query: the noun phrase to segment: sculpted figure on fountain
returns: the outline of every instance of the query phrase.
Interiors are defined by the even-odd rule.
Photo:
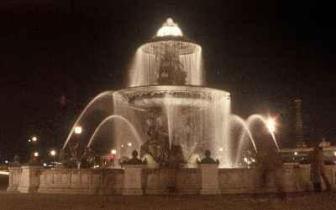
[[[178,55],[175,51],[173,46],[168,46],[168,44],[164,47],[166,47],[165,51],[160,61],[159,71],[158,84],[163,85],[185,85],[186,81],[186,73],[183,69],[183,65],[182,64],[179,60],[179,56]]]
[[[151,155],[155,161],[161,165],[165,163],[168,159],[169,151],[169,139],[166,125],[162,116],[162,112],[160,108],[152,108],[149,112],[149,116],[146,120],[146,129],[147,141],[141,147],[141,156],[143,156],[147,154]]]

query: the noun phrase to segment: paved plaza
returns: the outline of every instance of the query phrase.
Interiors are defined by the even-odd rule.
[[[302,209],[307,210],[328,210],[335,209],[336,203],[336,194],[332,193],[320,193],[318,194],[312,193],[290,194],[286,200],[282,200],[273,195],[257,195],[259,196],[245,195],[205,196],[114,196],[63,195],[47,194],[23,194],[0,192],[0,209],[3,210],[90,210],[107,209],[130,210],[205,210],[209,209],[244,210],[298,210]]]

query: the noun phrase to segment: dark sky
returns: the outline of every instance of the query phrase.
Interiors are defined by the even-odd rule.
[[[33,134],[39,135],[48,146],[61,145],[65,134],[79,112],[92,97],[104,90],[123,88],[126,77],[127,68],[137,47],[154,35],[157,30],[167,17],[173,17],[188,37],[202,45],[208,86],[229,90],[232,95],[233,111],[246,118],[249,114],[272,112],[282,114],[285,122],[290,112],[291,100],[297,96],[303,99],[304,122],[306,139],[318,139],[324,136],[336,140],[335,87],[335,55],[336,47],[335,16],[334,7],[324,1],[262,0],[251,0],[167,1],[125,0],[121,1],[103,0],[96,1],[88,0],[1,0],[0,5],[0,73],[0,108],[1,112],[0,123],[0,159],[26,149],[26,141]],[[63,95],[68,99],[65,107],[60,106],[60,99]],[[292,139],[283,139],[285,143]],[[285,124],[281,127],[289,129]]]

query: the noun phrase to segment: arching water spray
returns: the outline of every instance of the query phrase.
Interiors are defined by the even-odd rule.
[[[118,119],[121,120],[127,124],[134,136],[137,141],[138,145],[140,146],[142,145],[142,141],[139,135],[139,134],[131,122],[122,116],[118,115],[111,115],[107,117],[96,127],[96,128],[91,137],[87,145],[87,147],[90,147],[97,134],[100,130],[101,127],[106,123],[114,119]]]
[[[250,116],[249,116],[246,121],[246,125],[249,131],[252,125],[257,122],[262,122],[265,127],[267,128],[267,119],[261,115],[259,114],[254,114]],[[236,163],[238,162],[242,152],[242,148],[245,142],[244,141],[245,137],[246,139],[246,132],[245,129],[239,141],[237,153],[236,159]],[[269,131],[269,132],[276,147],[279,152],[280,149],[273,131]],[[250,131],[250,135],[252,136]]]
[[[242,145],[245,141],[246,137],[248,137],[255,151],[256,152],[257,152],[257,148],[253,137],[251,132],[246,122],[240,117],[236,115],[231,115],[231,122],[234,122],[243,128],[239,136],[238,143],[238,147],[235,159],[235,165],[237,165],[239,160],[240,155],[241,153]]]
[[[80,114],[79,116],[72,127],[67,137],[62,149],[65,149],[71,137],[75,130],[75,128],[86,113],[88,110],[90,108],[95,105],[96,102],[101,99],[105,97],[109,96],[113,97],[113,92],[115,91],[106,91],[101,93],[92,99],[83,110]]]

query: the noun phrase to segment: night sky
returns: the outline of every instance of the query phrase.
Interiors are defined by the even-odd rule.
[[[63,145],[65,136],[76,117],[90,99],[101,91],[125,87],[125,81],[128,67],[137,47],[152,37],[167,17],[172,17],[182,29],[185,35],[202,46],[208,86],[231,91],[233,111],[245,118],[252,113],[267,113],[280,114],[281,127],[282,133],[290,133],[290,125],[292,100],[297,97],[303,99],[303,108],[305,139],[317,141],[324,136],[336,142],[336,132],[335,93],[336,85],[335,66],[336,38],[334,6],[323,1],[263,0],[254,1],[250,0],[167,1],[125,0],[121,1],[105,0],[1,0],[0,5],[0,95],[0,159],[11,158],[14,153],[24,153],[27,149],[27,139],[32,135],[38,135],[41,139],[41,144],[47,147]],[[282,134],[281,144],[293,145],[293,139]]]

